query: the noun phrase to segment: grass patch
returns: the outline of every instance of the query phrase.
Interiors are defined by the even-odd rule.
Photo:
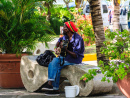
[[[96,53],[96,44],[92,44],[91,46],[85,46],[85,50],[84,54]],[[109,41],[111,42],[112,40],[107,37],[105,37],[106,39],[104,40]]]
[[[84,54],[96,53],[96,46],[97,45],[93,44],[90,46],[85,46],[85,50]]]

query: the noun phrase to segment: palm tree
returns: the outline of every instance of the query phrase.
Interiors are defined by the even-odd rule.
[[[96,46],[97,60],[98,64],[100,60],[104,61],[105,64],[107,64],[109,60],[106,58],[104,54],[101,54],[100,48],[104,46],[103,42],[105,41],[105,37],[104,32],[103,23],[101,14],[100,1],[101,0],[89,0],[91,14],[93,27],[95,35]]]
[[[117,1],[119,0],[113,0],[114,7],[114,11],[113,22],[113,30],[116,31],[114,30],[119,30],[120,28],[119,22],[120,10],[120,6],[118,2]]]
[[[50,22],[51,13],[51,9],[53,6],[53,2],[56,2],[56,0],[47,0],[44,2],[44,6],[47,7],[48,10],[46,20]]]
[[[76,8],[80,8],[80,5],[82,0],[75,0]]]
[[[82,14],[81,13],[78,9],[80,8],[83,9],[83,1],[85,0],[75,0],[75,4],[78,11],[78,14]]]
[[[66,5],[66,6],[69,12],[69,6],[70,0],[63,0]]]

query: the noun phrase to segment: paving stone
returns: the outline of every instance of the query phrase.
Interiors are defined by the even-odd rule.
[[[60,96],[46,96],[45,97],[44,92],[40,93],[34,93],[36,92],[33,93],[27,92],[26,89],[2,89],[1,87],[0,92],[0,98],[65,98],[65,93],[63,92],[61,92]],[[125,95],[115,94],[101,94],[103,95],[99,94],[101,95],[96,95],[85,97],[81,97],[77,96],[76,98],[128,98],[124,96]]]

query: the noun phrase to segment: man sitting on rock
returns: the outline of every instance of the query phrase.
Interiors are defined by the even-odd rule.
[[[59,91],[59,85],[61,69],[68,65],[80,64],[81,63],[84,56],[84,42],[82,38],[79,34],[76,33],[78,30],[72,21],[67,21],[69,22],[65,22],[63,29],[63,34],[64,36],[60,38],[59,39],[56,45],[55,52],[57,54],[59,54],[59,50],[58,46],[59,47],[61,48],[61,52],[59,57],[53,59],[50,63],[48,67],[48,81],[47,85],[46,85],[41,89],[43,90],[47,90],[49,91],[45,93],[45,95],[50,96],[58,96],[60,94]]]

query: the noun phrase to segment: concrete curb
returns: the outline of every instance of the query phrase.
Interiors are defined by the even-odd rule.
[[[84,54],[84,57],[82,61],[93,61],[97,60],[97,56],[96,53],[93,53],[89,54]]]

